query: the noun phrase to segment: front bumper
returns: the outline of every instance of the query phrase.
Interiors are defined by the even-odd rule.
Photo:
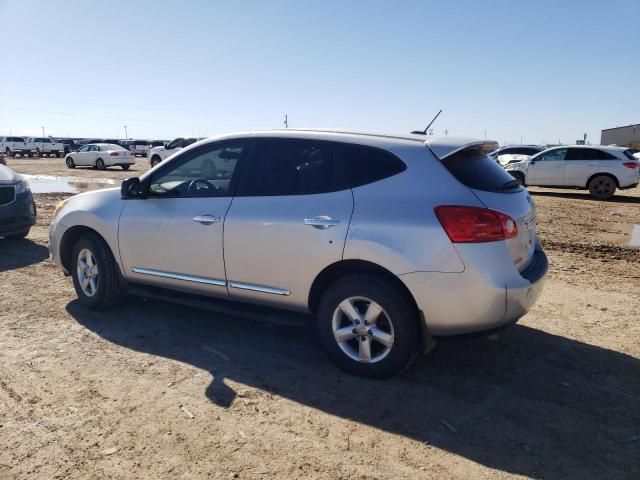
[[[497,242],[468,247],[460,246],[461,255],[466,266],[465,271],[460,273],[418,272],[401,275],[400,278],[412,293],[424,317],[429,333],[434,336],[445,336],[488,331],[507,325],[515,323],[530,310],[541,294],[548,269],[548,260],[541,247],[537,245],[531,265],[522,272],[518,272],[515,267],[496,260],[504,257],[499,250],[504,247]]]
[[[6,205],[0,206],[0,236],[6,236],[15,234],[33,226],[36,222],[36,210],[31,193],[27,191],[16,195],[15,200],[11,203]]]

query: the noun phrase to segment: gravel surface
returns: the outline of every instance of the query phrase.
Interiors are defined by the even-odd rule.
[[[435,350],[402,375],[387,381],[364,380],[339,372],[321,351],[308,328],[270,326],[152,300],[129,298],[123,306],[108,312],[91,312],[77,303],[71,283],[48,259],[47,236],[53,208],[66,194],[35,195],[40,221],[25,241],[0,241],[0,479],[163,478],[313,478],[332,479],[407,478],[640,478],[640,249],[627,247],[631,225],[640,224],[640,189],[623,191],[610,202],[594,202],[584,192],[531,189],[538,209],[539,234],[550,258],[550,272],[544,293],[530,313],[496,339],[459,338],[440,341]],[[9,165],[21,173],[68,176],[61,159],[39,160],[9,159]],[[74,177],[121,179],[140,174],[148,164],[142,158],[136,172],[73,170]]]

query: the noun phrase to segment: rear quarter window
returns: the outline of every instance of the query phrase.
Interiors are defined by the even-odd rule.
[[[493,192],[502,192],[522,189],[510,174],[509,174],[494,160],[488,156],[486,150],[481,146],[464,149],[445,158],[441,161],[444,166],[459,182],[472,189]]]
[[[339,144],[337,147],[337,153],[339,161],[343,166],[348,184],[352,188],[368,184],[393,176],[406,170],[406,164],[393,154],[379,148],[347,144]]]

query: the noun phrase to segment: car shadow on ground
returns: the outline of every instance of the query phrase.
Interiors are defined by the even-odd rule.
[[[634,204],[636,203],[640,204],[640,197],[625,195],[621,192],[617,192],[610,200],[596,200],[590,196],[589,192],[576,192],[568,189],[566,192],[548,191],[543,191],[537,190],[535,191],[529,190],[529,193],[534,196],[565,198],[597,202],[622,203]]]
[[[39,263],[47,259],[49,256],[48,247],[40,245],[28,239],[22,239],[16,240],[0,238],[0,272],[16,269]]]
[[[161,302],[131,298],[122,306],[110,312],[87,311],[76,299],[66,309],[80,324],[111,342],[141,352],[179,360],[210,372],[214,379],[204,393],[215,404],[227,407],[233,403],[236,394],[225,382],[225,378],[287,398],[326,413],[420,441],[501,471],[540,478],[640,478],[640,361],[634,357],[523,326],[513,326],[492,342],[485,338],[455,338],[441,341],[429,357],[422,357],[405,373],[389,380],[377,381],[355,377],[339,371],[317,346],[311,327],[276,327],[240,319],[221,317],[207,312]]]

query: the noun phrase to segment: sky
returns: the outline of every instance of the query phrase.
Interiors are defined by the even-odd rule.
[[[194,1],[0,0],[1,67],[0,80],[0,135],[40,135],[44,126],[46,136],[123,138],[126,130],[129,138],[168,139],[183,135],[210,136],[231,132],[282,127],[285,113],[292,128],[323,128],[403,133],[424,128],[439,109],[444,110],[434,125],[434,134],[494,139],[501,143],[572,143],[587,133],[590,143],[599,143],[601,129],[640,122],[640,0],[433,1],[297,0]]]

